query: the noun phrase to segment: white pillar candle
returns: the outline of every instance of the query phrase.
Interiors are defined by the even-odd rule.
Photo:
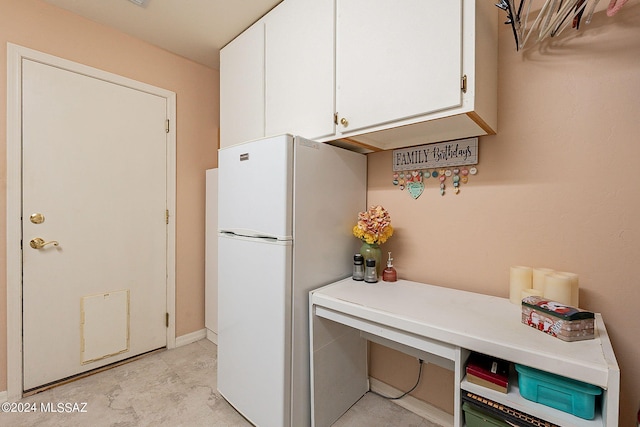
[[[579,283],[578,274],[570,272],[560,272],[558,273],[569,277],[571,282],[571,306],[575,307],[579,307]]]
[[[531,288],[532,289],[523,289],[521,293],[521,298],[523,299],[530,296],[538,296],[542,297],[543,296],[543,292],[539,290]]]
[[[554,270],[549,268],[534,268],[532,271],[532,288],[538,290],[544,295],[544,290],[545,276],[550,273],[554,273]]]
[[[510,269],[510,302],[514,304],[521,304],[521,300],[522,290],[531,288],[532,284],[532,271],[531,267],[521,266],[512,266]]]
[[[571,304],[571,289],[572,289],[570,277],[557,273],[550,273],[545,276],[544,298],[549,300],[558,302],[562,304],[570,306]]]

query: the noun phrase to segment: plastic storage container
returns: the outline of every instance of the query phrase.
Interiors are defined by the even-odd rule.
[[[524,398],[574,415],[584,419],[593,419],[595,415],[595,398],[603,392],[600,387],[546,372],[522,365],[516,364],[515,367],[518,373],[518,382],[520,393]]]
[[[479,410],[473,406],[465,402],[462,407],[463,411],[465,415],[465,423],[466,427],[511,427],[509,424],[501,420],[495,418]]]

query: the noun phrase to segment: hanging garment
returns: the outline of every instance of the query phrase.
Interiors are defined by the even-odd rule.
[[[606,12],[607,16],[611,17],[615,15],[624,5],[628,0],[611,0]]]

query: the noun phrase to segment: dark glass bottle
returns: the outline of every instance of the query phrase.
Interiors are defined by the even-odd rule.
[[[366,260],[365,264],[365,268],[364,281],[368,283],[376,283],[378,280],[376,268],[376,260],[371,258]]]
[[[352,275],[353,280],[359,281],[363,281],[364,279],[364,257],[360,254],[358,253],[354,255],[353,260],[353,277]]]

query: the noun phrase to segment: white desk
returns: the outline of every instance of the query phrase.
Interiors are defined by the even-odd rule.
[[[467,390],[562,426],[618,426],[619,368],[601,316],[596,314],[597,339],[573,342],[566,342],[547,335],[521,323],[521,307],[510,303],[508,299],[400,280],[394,283],[381,282],[368,284],[348,278],[313,291],[310,295],[310,319],[312,386],[312,423],[317,427],[329,426],[368,390],[366,358],[366,339],[372,340],[453,370],[455,378],[454,426],[463,427],[460,390]],[[471,350],[597,385],[604,389],[602,404],[594,420],[585,420],[521,398],[516,384],[507,395],[465,382],[465,362]]]

